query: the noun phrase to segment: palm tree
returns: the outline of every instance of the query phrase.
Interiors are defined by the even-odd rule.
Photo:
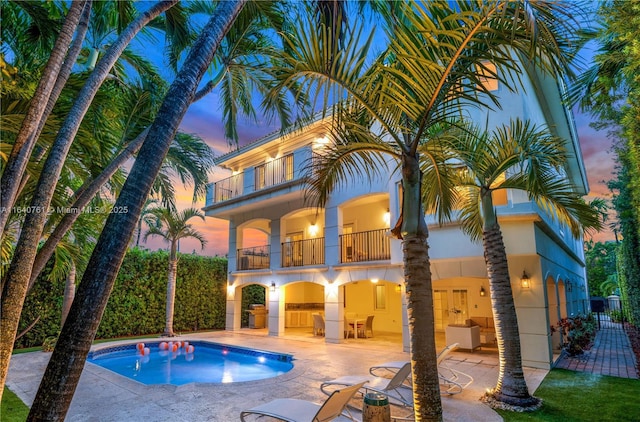
[[[138,247],[142,236],[143,223],[150,227],[154,226],[158,226],[159,222],[157,216],[154,215],[154,207],[158,205],[158,200],[154,198],[148,198],[145,202],[141,211],[140,217],[139,217],[135,234],[136,238],[135,247]]]
[[[273,82],[267,64],[278,60],[279,54],[272,37],[265,35],[268,29],[282,30],[283,22],[281,5],[276,2],[251,2],[242,12],[225,38],[212,65],[212,70],[217,75],[196,94],[194,101],[199,100],[222,85],[225,134],[231,143],[237,143],[237,116],[240,111],[249,116],[256,116],[251,95],[254,89],[265,94]],[[157,111],[153,101],[164,95],[164,84],[140,58],[128,61],[137,69],[147,69],[138,88],[135,84],[121,94],[123,99],[132,103],[124,109],[121,149],[99,175],[85,178],[85,183],[77,190],[71,207],[83,209],[114,174],[137,152],[148,134],[148,125]],[[201,140],[193,135],[179,133],[169,151],[166,162],[153,187],[153,192],[161,196],[164,206],[175,207],[173,199],[172,176],[176,175],[183,181],[194,185],[194,200],[204,193],[210,167],[213,163],[211,151]],[[52,254],[56,245],[73,224],[78,214],[65,214],[36,255],[29,286],[32,286]],[[278,116],[283,126],[289,124],[291,111],[285,94],[270,98],[262,104],[262,110]],[[111,30],[103,24],[99,14],[94,18],[99,29],[91,30],[90,40],[104,39]],[[212,13],[216,7],[213,3],[195,3],[188,6],[188,13]],[[172,12],[173,17],[167,20],[175,25],[182,13],[173,8],[166,12]],[[298,103],[303,105],[305,97],[296,92],[292,92]],[[183,37],[175,37],[172,45],[184,45]],[[168,22],[161,22],[153,26],[166,29]],[[118,22],[127,22],[126,13],[122,13]],[[120,133],[117,129],[108,133]],[[101,43],[93,41],[92,45]]]
[[[638,78],[640,53],[637,47],[638,19],[639,11],[637,5],[630,7],[630,2],[619,0],[611,0],[598,3],[597,17],[599,30],[586,33],[587,40],[595,40],[599,46],[593,59],[593,66],[580,78],[570,98],[598,120],[592,124],[599,129],[606,129],[615,141],[614,148],[617,158],[616,177],[608,183],[609,189],[616,193],[612,202],[619,221],[619,229],[614,229],[615,239],[621,243],[620,287],[624,305],[630,312],[630,320],[636,323],[640,322],[640,250],[640,176],[640,82]]]
[[[5,382],[20,315],[28,287],[31,271],[35,258],[38,244],[42,236],[47,219],[47,215],[59,179],[65,165],[67,156],[82,121],[93,100],[96,93],[120,54],[133,38],[150,20],[175,4],[178,0],[169,0],[155,4],[144,13],[140,14],[121,34],[98,64],[85,83],[59,130],[46,158],[30,204],[34,212],[26,214],[24,222],[5,281],[1,305],[3,311],[0,317],[0,393],[3,389]],[[20,161],[17,157],[14,168],[13,151],[2,178],[2,188],[10,189],[12,198],[2,204],[11,207],[22,178],[22,174],[14,175],[13,168],[18,169]],[[23,143],[19,135],[14,144],[14,151],[19,147],[16,157],[26,153],[28,158],[32,149],[26,146],[22,149]],[[35,116],[26,115],[25,122],[35,121],[34,127],[39,127],[42,112]],[[34,135],[32,129],[26,136]],[[1,224],[5,218],[0,218]]]
[[[158,226],[150,226],[144,237],[145,241],[150,236],[160,236],[170,244],[166,306],[166,322],[163,336],[171,337],[175,336],[173,329],[174,309],[178,256],[178,246],[180,239],[192,237],[198,240],[201,244],[203,249],[207,242],[203,235],[193,228],[187,221],[194,217],[199,217],[204,221],[204,215],[195,208],[189,208],[180,212],[165,208],[157,208],[151,211],[158,221]]]
[[[15,141],[0,180],[0,204],[6,210],[0,213],[0,237],[2,237],[9,214],[9,210],[14,204],[24,172],[38,137],[36,133],[48,107],[52,107],[56,99],[52,97],[59,76],[64,76],[66,70],[70,71],[79,50],[74,48],[68,51],[84,10],[88,11],[91,7],[91,1],[77,1],[73,2],[67,14],[44,71]],[[76,39],[81,44],[87,29],[78,32]],[[2,392],[4,383],[4,375],[0,371],[0,393]],[[5,350],[0,353],[0,360],[4,361]],[[66,60],[68,66],[64,65]]]
[[[270,2],[258,1],[250,1],[245,7],[236,20],[217,51],[210,69],[213,76],[196,95],[195,100],[199,100],[211,92],[217,93],[223,115],[224,133],[231,146],[238,146],[237,119],[241,114],[255,121],[259,118],[255,105],[255,93],[259,94],[262,98],[260,105],[262,117],[278,118],[282,127],[289,126],[294,117],[290,102],[291,98],[299,106],[305,106],[307,99],[294,84],[288,92],[278,92],[274,95],[268,95],[274,82],[273,67],[280,63],[281,51],[276,35],[287,32],[288,3],[279,1]],[[215,3],[209,2],[196,2],[188,6],[191,13],[202,13],[211,14]]]
[[[492,309],[494,317],[499,355],[499,372],[496,387],[487,394],[487,398],[512,405],[534,409],[541,401],[529,394],[523,372],[518,324],[508,268],[507,255],[493,200],[494,193],[505,190],[523,190],[545,211],[570,227],[574,237],[579,238],[583,229],[600,229],[600,215],[580,197],[569,180],[560,176],[563,167],[569,159],[562,139],[553,136],[544,127],[537,127],[528,122],[513,120],[510,125],[497,128],[490,132],[483,132],[474,127],[458,130],[436,143],[424,145],[422,151],[424,156],[431,156],[429,149],[444,151],[450,164],[456,168],[453,172],[457,194],[454,201],[460,209],[460,218],[463,230],[474,240],[482,239],[490,287]],[[430,162],[424,162],[425,174],[434,170]],[[438,204],[426,204],[428,209],[436,208]]]
[[[419,146],[428,142],[431,129],[459,114],[462,106],[500,107],[498,96],[485,88],[481,76],[489,74],[507,89],[517,89],[520,79],[507,76],[523,73],[522,63],[539,67],[553,75],[566,70],[573,55],[569,40],[575,29],[566,6],[553,2],[493,2],[459,1],[417,3],[391,2],[383,4],[389,46],[373,61],[368,55],[374,33],[361,40],[361,31],[350,27],[352,38],[341,47],[334,40],[335,28],[319,25],[310,18],[300,18],[285,46],[286,67],[276,69],[283,88],[299,82],[318,98],[325,111],[331,101],[338,101],[332,106],[331,131],[336,143],[313,162],[314,175],[310,178],[309,197],[321,206],[327,202],[330,193],[350,178],[368,178],[390,158],[396,161],[402,176],[402,211],[392,232],[403,241],[404,267],[410,328],[415,420],[442,420],[436,360],[431,279],[427,237],[428,233],[422,205],[423,175],[420,169]],[[444,202],[443,213],[451,207],[445,178],[429,185],[438,191],[433,194]],[[492,71],[487,63],[494,63],[499,71]]]
[[[244,4],[243,0],[219,2],[215,12],[194,44],[179,73],[169,89],[163,103],[116,202],[116,207],[127,212],[110,214],[94,249],[55,348],[45,372],[28,417],[28,421],[45,420],[63,420],[68,410],[93,340],[130,240],[136,226],[144,202],[148,197],[151,187],[178,127],[215,52],[225,34]]]

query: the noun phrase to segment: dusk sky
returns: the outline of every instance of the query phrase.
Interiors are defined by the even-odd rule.
[[[597,197],[611,199],[611,194],[605,183],[613,178],[614,166],[614,155],[611,151],[611,142],[607,137],[606,132],[595,130],[589,126],[592,121],[590,116],[573,110],[590,187],[590,194],[585,198],[588,202]],[[182,131],[199,135],[211,146],[217,156],[230,151],[230,147],[224,139],[218,98],[215,92],[191,106],[184,119],[181,126]],[[202,251],[198,241],[190,239],[183,239],[180,244],[180,252],[189,253],[195,250],[197,254],[210,255],[225,255],[228,251],[228,222],[206,216],[206,221],[192,220],[193,225],[208,238],[208,243]],[[254,140],[277,129],[277,125],[264,121],[255,122],[243,120],[238,130],[241,144]],[[201,209],[205,204],[204,198],[194,204],[191,203],[192,191],[182,188],[177,181],[176,188],[179,209],[194,206]],[[210,176],[210,181],[214,181],[227,177],[229,172],[217,167]],[[599,241],[615,240],[611,231],[594,234],[593,239]],[[160,240],[150,238],[146,246],[151,249],[168,248]],[[586,63],[592,63],[590,50],[586,50],[583,55]]]

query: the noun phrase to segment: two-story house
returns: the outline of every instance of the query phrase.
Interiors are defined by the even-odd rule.
[[[323,121],[318,121],[305,129],[283,136],[276,134],[266,136],[218,158],[217,165],[232,171],[232,176],[210,184],[204,210],[207,216],[227,220],[229,224],[229,263],[226,330],[240,330],[243,287],[254,284],[262,285],[267,292],[268,335],[281,336],[300,326],[312,331],[312,313],[322,313],[325,323],[324,342],[375,341],[377,336],[363,340],[345,339],[369,315],[374,315],[374,333],[395,333],[405,351],[410,347],[404,293],[401,242],[390,236],[389,228],[399,215],[399,175],[390,171],[374,180],[354,180],[333,193],[323,210],[309,207],[304,198],[306,168],[314,153],[329,142]],[[588,310],[582,239],[573,239],[568,228],[561,225],[528,199],[525,192],[510,191],[501,198],[495,198],[508,256],[514,297],[517,308],[524,366],[550,368],[561,339],[549,329],[559,318]],[[432,216],[426,215],[430,230],[429,244],[433,278],[435,330],[450,337],[447,327],[467,324],[470,319],[484,327],[480,342],[491,342],[492,315],[487,274],[481,244],[471,242],[455,222],[440,227]],[[545,124],[565,140],[573,158],[565,165],[565,174],[583,195],[589,190],[572,115],[561,101],[562,83],[547,77],[533,74],[524,80],[525,86],[521,92],[513,93],[490,80],[501,99],[502,111],[469,110],[468,117],[491,127],[506,123],[515,116]],[[476,348],[478,340],[473,338],[470,348]]]

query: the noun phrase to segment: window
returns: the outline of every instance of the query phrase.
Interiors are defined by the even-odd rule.
[[[498,84],[498,80],[496,78],[497,70],[496,65],[490,62],[486,61],[482,62],[481,66],[478,68],[479,80],[483,87],[488,91],[495,91],[499,88]]]
[[[294,177],[293,158],[293,154],[290,154],[284,157],[283,158],[283,169],[284,181],[288,181],[293,179]]]
[[[255,189],[258,190],[267,187],[276,185],[294,179],[294,158],[293,153],[285,156],[255,167]]]
[[[261,189],[265,187],[265,165],[261,165],[256,167],[255,168],[255,188],[256,190]]]
[[[374,310],[386,310],[386,284],[374,284]]]

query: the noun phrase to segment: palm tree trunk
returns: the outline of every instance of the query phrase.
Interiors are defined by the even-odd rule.
[[[490,289],[492,308],[495,322],[496,336],[499,353],[499,372],[496,386],[490,394],[498,401],[515,406],[526,407],[536,407],[541,401],[530,395],[526,383],[522,366],[521,349],[518,324],[508,268],[506,251],[499,225],[496,223],[483,231],[483,244],[488,275],[490,282]]]
[[[62,306],[61,317],[61,326],[63,326],[68,314],[72,303],[74,299],[76,286],[76,267],[75,263],[72,258],[70,262],[70,268],[66,278],[63,300]]]
[[[133,155],[137,153],[148,135],[149,127],[143,131],[126,146],[102,171],[97,177],[92,180],[87,180],[75,193],[76,198],[69,208],[83,209],[92,199],[117,170],[123,166]],[[32,288],[35,282],[54,252],[56,247],[82,213],[66,213],[42,246],[38,252],[35,259],[29,283],[28,291]],[[210,90],[204,88],[197,92],[195,97],[194,102],[203,98]],[[139,246],[142,228],[142,220],[139,220],[136,242],[135,246]]]
[[[0,320],[0,392],[4,385],[21,311],[23,306],[38,245],[42,235],[52,197],[68,152],[83,117],[100,85],[121,53],[137,33],[151,20],[167,9],[173,6],[179,0],[173,0],[157,3],[135,20],[125,29],[100,62],[79,93],[76,101],[60,129],[42,170],[30,207],[32,212],[27,213],[11,264],[8,270],[0,305],[3,311]]]
[[[403,241],[404,265],[404,273],[406,285],[408,319],[410,332],[414,407],[416,421],[442,421],[442,409],[438,377],[435,342],[432,285],[427,240],[419,236],[412,236],[406,235]]]
[[[74,39],[70,46],[65,59],[50,95],[43,114],[40,119],[40,123],[32,137],[37,140],[45,126],[48,119],[59,97],[71,74],[73,67],[82,48],[85,36],[88,28],[92,5],[92,0],[89,0],[84,9],[81,16]],[[46,148],[40,147],[32,154],[31,161],[35,162],[39,162],[46,152]],[[26,185],[30,177],[28,172],[23,173],[21,182],[15,196],[18,197]]]
[[[0,238],[2,237],[8,218],[10,210],[13,205],[24,173],[37,139],[34,134],[40,124],[52,91],[55,85],[64,62],[70,44],[86,3],[85,1],[74,1],[71,5],[37,88],[31,101],[20,130],[14,143],[3,172],[0,182]],[[4,384],[4,375],[1,368],[4,364],[4,356],[0,353],[0,393],[2,393]],[[0,337],[0,341],[4,344],[6,339]],[[10,344],[14,344],[12,339]]]
[[[402,227],[404,266],[404,274],[406,286],[408,320],[411,340],[411,352],[414,410],[415,421],[442,421],[442,407],[440,395],[435,338],[432,283],[428,250],[428,231],[424,218],[421,196],[421,174],[417,155],[404,153],[402,163],[403,187],[402,210]]]
[[[79,209],[80,210],[87,206],[101,188],[119,168],[123,166],[141,147],[149,132],[149,127],[142,132],[123,149],[102,171],[95,179],[86,181],[76,192],[76,199],[70,207]],[[32,288],[39,275],[42,271],[53,254],[56,247],[81,214],[80,212],[77,213],[66,213],[49,236],[36,255],[31,274],[28,290]]]
[[[173,329],[175,296],[176,288],[177,266],[178,261],[177,256],[177,240],[171,241],[171,248],[169,260],[167,289],[166,298],[166,324],[163,336],[171,337],[175,336]]]
[[[215,13],[196,41],[181,70],[168,92],[143,146],[116,203],[117,207],[129,212],[110,214],[90,259],[70,311],[42,380],[27,420],[32,421],[60,421],[64,420],[79,380],[85,361],[101,319],[118,272],[144,203],[172,140],[202,78],[225,34],[244,4],[243,0],[219,2]]]

